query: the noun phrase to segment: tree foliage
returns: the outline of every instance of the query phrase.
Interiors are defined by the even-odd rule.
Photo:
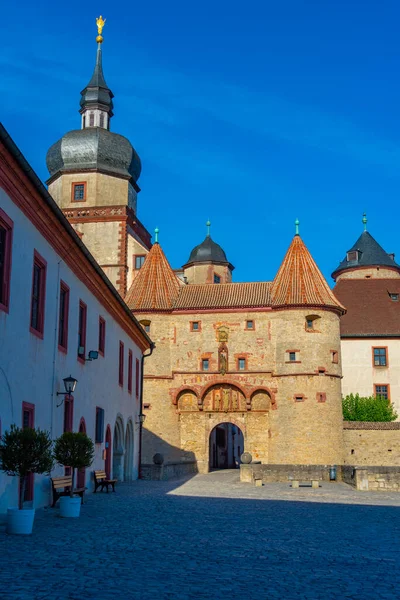
[[[71,467],[72,471],[72,485],[70,489],[70,495],[73,496],[74,479],[75,469],[80,469],[89,467],[92,463],[94,459],[94,445],[92,440],[84,433],[66,432],[56,440],[54,450],[54,457],[57,463],[62,464],[60,465]]]
[[[342,399],[343,416],[344,420],[349,421],[387,422],[396,420],[398,416],[394,409],[393,404],[387,399],[381,396],[361,397],[358,393],[348,395]]]
[[[8,432],[6,430],[0,441],[0,468],[10,476],[19,476],[21,480],[19,504],[19,508],[22,508],[25,489],[26,477],[31,473],[50,473],[53,466],[52,443],[48,432],[39,429],[27,428],[20,428],[13,424]]]

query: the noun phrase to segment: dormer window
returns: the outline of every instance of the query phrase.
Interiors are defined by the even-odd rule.
[[[399,301],[399,294],[397,293],[389,293],[389,296],[392,301]]]
[[[356,251],[351,251],[347,252],[347,261],[350,262],[358,261],[359,259],[359,254],[360,254],[358,250],[354,250]]]

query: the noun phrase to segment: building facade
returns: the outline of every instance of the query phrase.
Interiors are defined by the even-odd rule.
[[[200,472],[237,465],[242,450],[250,452],[254,460],[276,464],[341,464],[343,443],[341,399],[341,372],[339,318],[345,310],[332,293],[300,237],[297,233],[273,282],[240,283],[222,282],[224,275],[233,269],[221,247],[208,234],[204,242],[195,248],[183,270],[184,283],[174,274],[159,244],[154,244],[127,295],[126,302],[155,341],[156,349],[146,363],[144,390],[144,411],[146,415],[143,443],[143,461],[151,464],[154,453],[161,452],[166,462],[195,463]],[[195,270],[196,283],[190,283]]]
[[[364,215],[364,231],[349,251],[332,275],[335,281],[334,293],[346,307],[347,313],[341,318],[341,346],[343,366],[342,394],[358,393],[362,396],[382,395],[392,402],[400,416],[400,267],[395,261],[394,254],[389,254],[381,247],[367,230],[367,221]]]
[[[79,473],[79,484],[92,488],[91,469],[104,469],[120,480],[138,478],[139,424],[142,356],[151,343],[149,338],[106,277],[3,128],[0,128],[0,409],[1,431],[8,430],[13,423],[21,427],[32,426],[48,430],[53,440],[66,431],[85,431],[95,443],[95,460],[91,468]],[[47,475],[36,475],[30,478],[25,499],[36,508],[50,503],[50,481]],[[9,507],[17,505],[18,480],[0,473],[0,515]],[[75,392],[69,396],[57,394],[65,391],[63,380],[70,375],[77,380]],[[52,474],[59,475],[65,471],[58,465]]]

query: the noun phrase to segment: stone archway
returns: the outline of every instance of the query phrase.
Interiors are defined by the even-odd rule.
[[[124,481],[124,457],[125,451],[124,438],[125,440],[124,431],[124,427],[122,417],[119,415],[116,420],[114,428],[113,445],[113,458],[112,462],[113,468],[113,478],[117,479],[120,481]]]
[[[240,464],[240,457],[244,450],[244,438],[242,430],[236,424],[229,422],[223,422],[215,426],[210,433],[209,440],[209,469],[231,469],[238,468]]]
[[[126,430],[125,441],[125,447],[124,470],[124,481],[133,481],[134,459],[134,433],[132,421],[133,420],[129,419]]]

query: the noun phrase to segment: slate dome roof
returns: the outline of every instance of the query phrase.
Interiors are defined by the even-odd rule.
[[[140,158],[131,144],[125,137],[100,127],[89,127],[85,129],[70,131],[49,148],[46,158],[47,167],[51,177],[60,172],[97,169],[113,174],[132,178],[136,182],[141,174],[141,163]]]
[[[228,264],[229,262],[224,251],[220,245],[213,241],[211,237],[208,235],[201,244],[200,244],[193,249],[187,262],[187,264],[196,263],[209,262],[224,263]]]

